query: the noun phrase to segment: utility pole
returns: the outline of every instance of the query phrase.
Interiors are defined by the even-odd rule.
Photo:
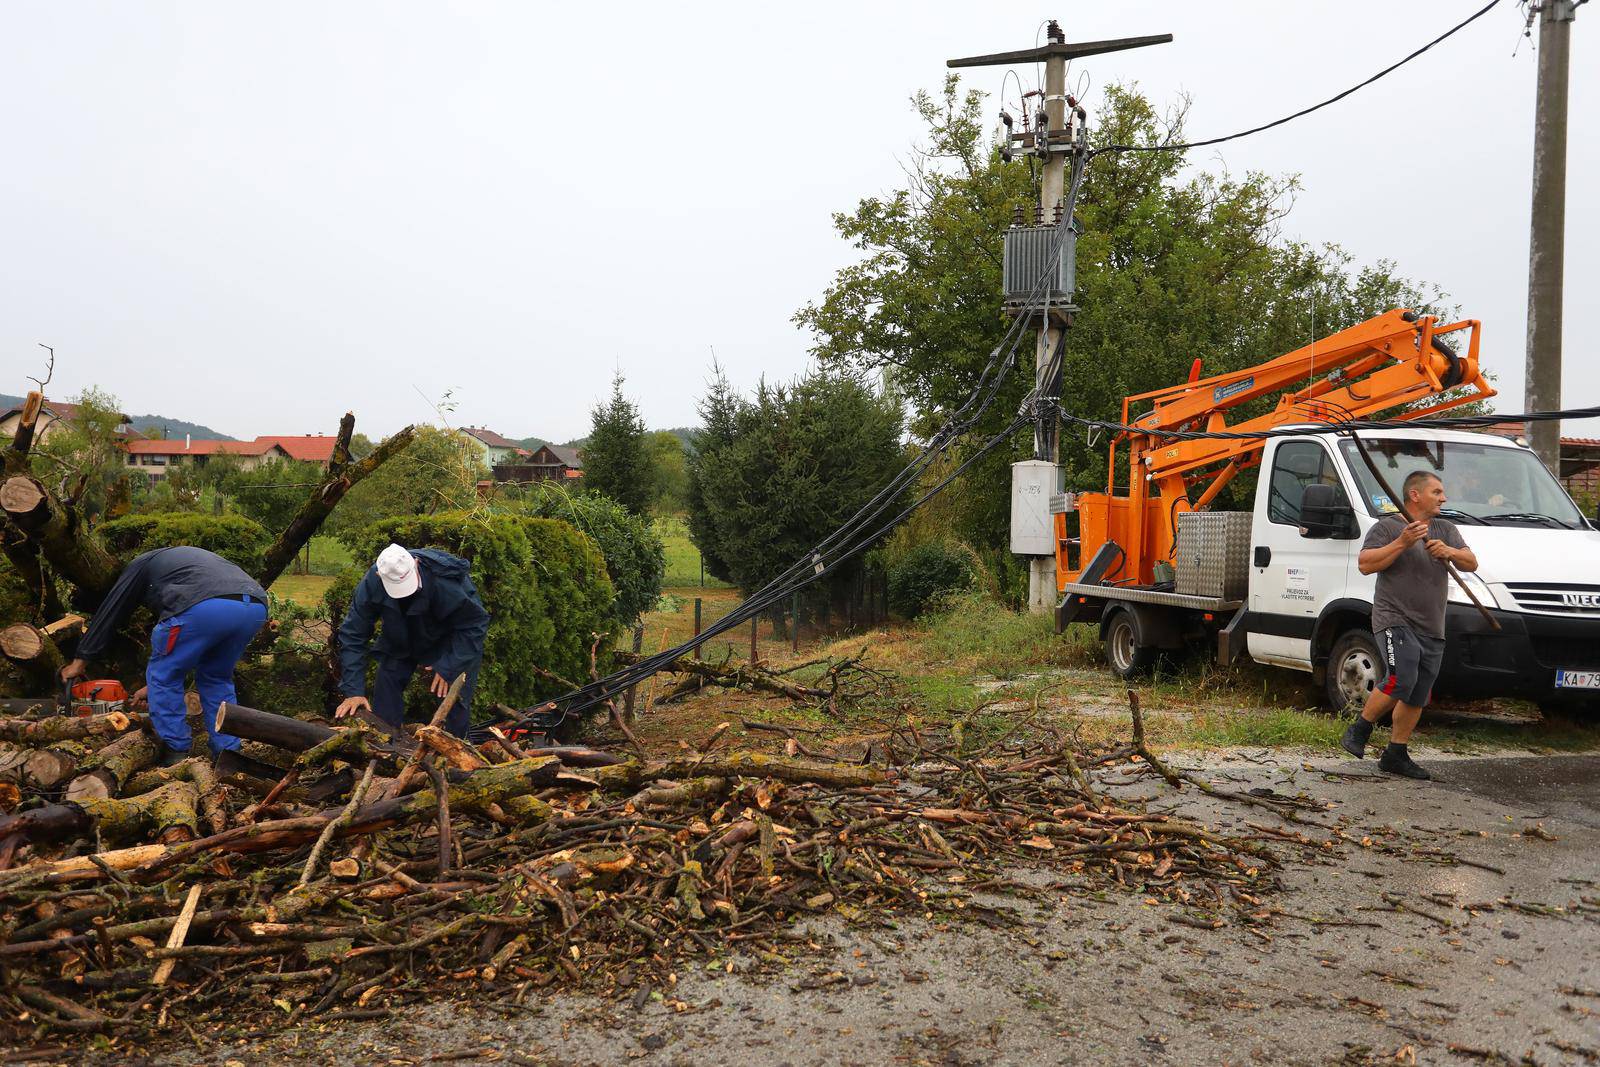
[[[1561,381],[1564,243],[1570,31],[1579,0],[1540,0],[1536,5],[1540,20],[1533,163],[1525,393],[1525,406],[1528,411],[1553,410],[1561,407]],[[1534,451],[1555,476],[1560,477],[1560,422],[1529,422],[1524,431]]]
[[[1046,45],[1018,51],[947,60],[947,67],[1014,66],[1044,62],[1043,106],[1030,132],[1012,134],[1003,148],[1009,160],[1012,142],[1019,142],[1042,160],[1040,194],[1036,223],[1049,228],[1050,244],[1062,252],[1046,265],[1038,256],[1012,255],[1008,234],[1006,297],[1010,312],[1038,318],[1035,370],[1036,390],[1041,399],[1059,399],[1061,380],[1049,381],[1051,356],[1061,342],[1075,307],[1065,300],[1050,301],[1057,284],[1038,286],[1037,270],[1046,269],[1070,276],[1070,266],[1060,270],[1058,262],[1071,263],[1073,234],[1056,234],[1056,225],[1072,226],[1063,216],[1068,157],[1083,166],[1087,135],[1081,121],[1074,128],[1072,107],[1080,121],[1084,112],[1066,94],[1067,66],[1073,58],[1171,42],[1170,34],[1068,44],[1057,20],[1048,21]],[[1012,550],[1029,556],[1029,610],[1037,613],[1054,609],[1058,592],[1052,532],[1042,537],[1018,536],[1019,515],[1028,514],[1031,526],[1053,530],[1053,517],[1048,513],[1049,496],[1058,491],[1054,472],[1059,470],[1059,436],[1055,405],[1043,405],[1035,425],[1033,459],[1013,467]],[[1031,260],[1035,274],[1025,277],[1011,278],[1013,260]],[[1048,474],[1052,484],[1047,488],[1036,483],[1040,470]],[[1028,492],[1031,503],[1024,503],[1019,511],[1018,490]],[[1018,292],[1026,294],[1020,306],[1013,306],[1012,297]],[[1041,288],[1046,295],[1042,305],[1037,297]]]

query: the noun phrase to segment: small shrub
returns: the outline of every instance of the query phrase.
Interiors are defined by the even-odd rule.
[[[927,542],[906,552],[890,569],[888,579],[890,608],[904,618],[914,618],[949,598],[953,594],[973,588],[976,571],[970,552],[961,546],[945,542]]]
[[[209,515],[185,512],[130,515],[105,522],[98,527],[98,532],[110,549],[125,561],[150,550],[181,545],[195,546],[214,552],[252,574],[259,570],[265,551],[273,541],[264,528],[250,519],[236,515]]]
[[[499,513],[446,512],[434,515],[385,519],[345,537],[357,563],[328,590],[326,600],[335,630],[343,618],[354,588],[381,549],[392,542],[411,548],[438,548],[467,559],[480,597],[491,618],[474,704],[481,711],[498,702],[523,707],[589,681],[590,649],[596,634],[611,633],[614,593],[601,553],[592,539],[569,524],[557,520]],[[610,638],[602,641],[600,662],[605,664]]]

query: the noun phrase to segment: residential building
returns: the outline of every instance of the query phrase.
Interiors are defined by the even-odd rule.
[[[582,460],[577,448],[565,446],[544,445],[530,453],[525,453],[525,457],[511,462],[497,464],[493,467],[494,481],[504,483],[522,483],[547,480],[562,481],[570,484],[582,477]]]
[[[530,454],[516,442],[508,439],[493,430],[481,427],[464,427],[457,430],[460,436],[478,449],[483,462],[486,467],[492,468],[498,464],[519,462]]]
[[[44,443],[57,425],[68,426],[78,418],[79,404],[55,401],[46,398],[35,424],[35,443]],[[0,416],[0,437],[11,438],[15,436],[23,411],[22,405],[6,409]],[[119,414],[118,435],[125,436],[132,434],[131,420],[128,414]]]
[[[292,460],[316,463],[324,469],[331,463],[336,437],[325,435],[285,436],[279,435],[257,437],[254,441],[199,440],[186,436],[181,439],[130,439],[125,442],[128,468],[144,474],[153,482],[161,479],[174,466],[204,466],[214,455],[238,456],[241,468],[253,469],[273,459]]]
[[[1581,503],[1593,503],[1600,494],[1600,439],[1562,436],[1560,440],[1559,453],[1560,469],[1556,476],[1571,495]],[[1496,424],[1488,428],[1488,432],[1508,438],[1521,438],[1525,431],[1523,423],[1510,422]]]

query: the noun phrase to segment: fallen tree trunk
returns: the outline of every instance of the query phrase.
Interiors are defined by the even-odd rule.
[[[414,438],[414,427],[407,426],[389,437],[364,459],[350,463],[349,444],[355,416],[347,413],[341,423],[339,435],[326,480],[312,491],[299,511],[265,553],[262,565],[255,577],[264,588],[269,587],[321,526],[333,509],[346,493],[385,462],[406,448]]]
[[[321,723],[279,715],[237,704],[223,702],[218,708],[214,721],[215,729],[219,732],[262,743],[294,753],[304,752],[338,735],[340,730]]]
[[[44,568],[37,545],[22,531],[9,523],[0,522],[0,550],[29,591],[29,600],[37,613],[36,617],[46,618],[59,615],[62,609],[57,591]]]
[[[123,786],[134,773],[152,765],[157,761],[159,750],[158,742],[153,736],[141,731],[124,735],[103,748],[83,764],[82,771],[69,785],[65,794],[68,801],[81,803],[88,800],[113,798],[120,794]]]
[[[643,763],[634,761],[591,771],[603,788],[609,790],[636,789],[642,784],[660,779],[677,780],[696,778],[730,778],[741,777],[768,778],[799,783],[813,783],[838,788],[859,788],[882,784],[888,777],[884,771],[873,767],[786,759],[756,752],[736,751],[723,754],[697,757],[688,756],[660,762]]]
[[[121,567],[97,537],[84,527],[76,510],[58,499],[29,474],[13,474],[0,484],[0,508],[13,525],[27,533],[45,559],[57,573],[75,586],[80,599],[92,608],[108,592]]]
[[[155,837],[162,844],[178,844],[196,838],[198,824],[197,809],[199,790],[190,781],[173,781],[142,795],[126,798],[85,799],[79,803],[104,839],[114,842],[128,842]]]

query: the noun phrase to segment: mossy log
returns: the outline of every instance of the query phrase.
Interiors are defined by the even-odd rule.
[[[75,775],[88,752],[81,743],[63,740],[40,748],[26,747],[0,741],[0,781],[11,782],[31,792],[41,792],[57,789]]]
[[[0,484],[0,508],[15,527],[27,533],[55,572],[75,586],[79,597],[89,608],[97,605],[115,581],[120,566],[98,537],[86,528],[76,510],[58,499],[36,479],[26,474],[13,474]]]
[[[148,721],[147,715],[113,712],[108,714],[85,717],[54,716],[41,719],[14,719],[0,720],[0,741],[12,742],[20,745],[35,746],[61,741],[114,736],[145,725]]]
[[[140,731],[126,734],[104,747],[81,766],[79,775],[72,780],[66,791],[66,799],[73,802],[111,798],[119,795],[124,785],[133,774],[154,764],[158,759],[159,745],[156,739],[146,732]]]
[[[153,768],[139,772],[129,779],[123,791],[126,796],[132,797],[158,789],[171,782],[182,781],[193,784],[198,794],[198,810],[203,828],[210,834],[221,833],[227,826],[226,802],[227,788],[219,779],[218,773],[209,760],[196,757],[165,768]]]
[[[112,842],[130,842],[153,838],[164,844],[176,844],[192,840],[197,836],[199,789],[190,781],[172,781],[146,793],[128,798],[87,798],[79,802],[103,838]]]

